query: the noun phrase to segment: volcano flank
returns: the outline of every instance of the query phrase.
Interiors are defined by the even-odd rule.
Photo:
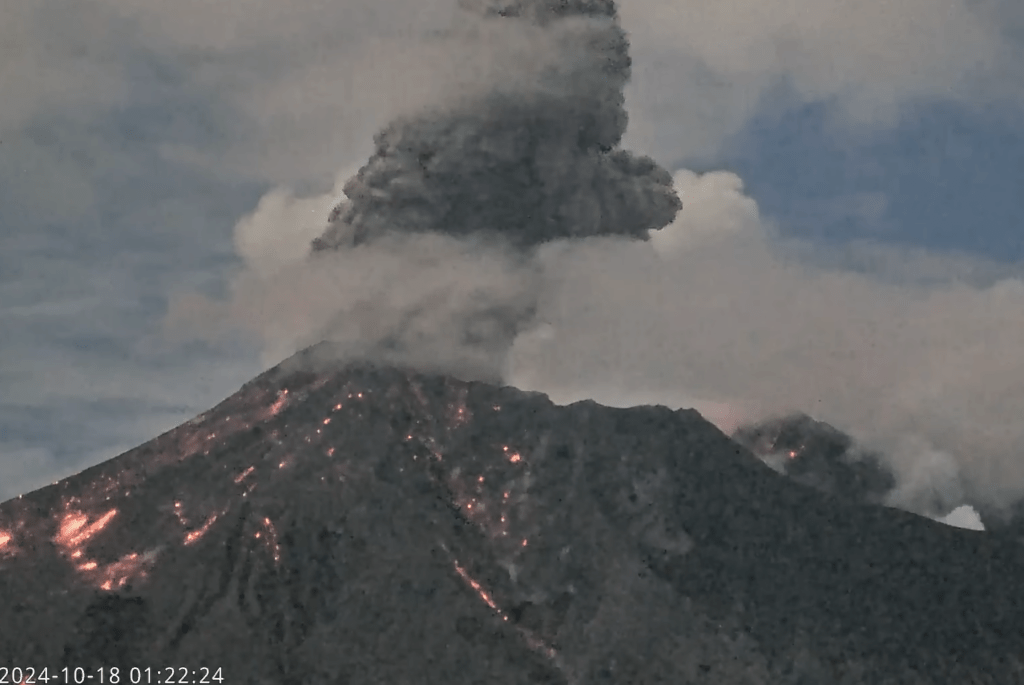
[[[0,505],[0,666],[25,668],[174,667],[221,669],[224,683],[1010,683],[1024,680],[1024,547],[892,509],[856,503],[797,483],[776,472],[693,411],[651,406],[615,410],[589,401],[559,407],[537,393],[368,364],[326,367],[326,344],[295,356],[250,382],[212,410],[133,450],[55,484]]]

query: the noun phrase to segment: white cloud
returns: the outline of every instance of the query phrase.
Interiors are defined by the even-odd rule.
[[[311,241],[322,234],[330,212],[343,195],[342,190],[344,183],[358,170],[354,168],[338,174],[331,190],[324,194],[300,198],[282,188],[275,188],[263,196],[255,210],[241,219],[237,224],[234,233],[236,252],[253,272],[267,277],[272,276],[285,267],[304,261],[308,255]]]
[[[938,520],[942,523],[955,527],[972,530],[981,531],[985,530],[984,524],[976,511],[968,505],[964,505],[957,508],[944,517]]]
[[[678,213],[673,223],[663,229],[651,232],[651,243],[659,253],[669,255],[715,241],[756,233],[761,222],[756,201],[744,195],[742,180],[733,173],[721,171],[708,173],[700,176],[691,171],[683,169],[676,172],[673,177],[674,186],[684,204],[684,210]]]
[[[789,250],[758,217],[752,200],[742,194],[740,180],[722,172],[697,177],[685,171],[675,174],[684,206],[677,220],[649,245],[600,240],[550,247],[542,258],[547,285],[536,317],[545,323],[545,334],[521,337],[511,351],[508,379],[522,387],[571,396],[684,397],[709,405],[730,407],[729,422],[800,410],[836,425],[889,452],[905,487],[903,504],[915,509],[928,492],[953,507],[959,495],[980,487],[993,501],[1024,493],[1024,424],[1024,395],[1015,379],[1024,375],[1024,285],[1016,278],[971,283],[958,277],[967,269],[958,259],[935,254],[919,277],[890,278],[884,268],[852,270],[838,260],[812,259],[820,250]]]

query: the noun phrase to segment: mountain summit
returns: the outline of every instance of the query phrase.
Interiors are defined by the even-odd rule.
[[[1000,544],[984,533],[955,529],[900,511],[858,504],[796,483],[777,473],[694,412],[656,407],[613,409],[587,401],[559,407],[540,394],[375,365],[316,366],[324,345],[304,351],[249,383],[217,407],[148,443],[58,483],[0,505],[0,666],[42,669],[132,667],[160,669],[170,666],[219,672],[225,683],[1007,683],[1024,682],[1024,546]]]

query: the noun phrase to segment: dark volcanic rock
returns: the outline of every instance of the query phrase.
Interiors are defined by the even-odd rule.
[[[283,365],[254,380],[212,411],[134,450],[59,483],[0,505],[0,666],[220,668],[224,683],[750,683],[1022,683],[1024,548],[894,510],[857,505],[790,482],[692,412],[653,407],[610,409],[587,401],[560,408],[538,394],[387,368],[356,366],[325,373],[288,372]]]
[[[1024,545],[1024,498],[1004,507],[997,507],[981,502],[974,505],[986,529],[994,533],[1001,535]]]
[[[733,433],[732,438],[749,449],[774,469],[803,484],[853,502],[880,504],[896,484],[894,476],[883,464],[879,455],[860,449],[849,435],[824,422],[815,420],[804,414],[795,414],[741,427]]]

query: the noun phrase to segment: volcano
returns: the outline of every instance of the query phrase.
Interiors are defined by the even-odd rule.
[[[324,365],[330,346],[321,343],[261,375],[213,409],[137,448],[53,485],[0,504],[0,666],[61,675],[60,669],[119,669],[124,682],[186,682],[311,683],[1024,683],[1024,547],[899,511],[834,496],[785,478],[692,411],[650,406],[616,410],[588,401],[558,407],[542,394],[370,364]]]

